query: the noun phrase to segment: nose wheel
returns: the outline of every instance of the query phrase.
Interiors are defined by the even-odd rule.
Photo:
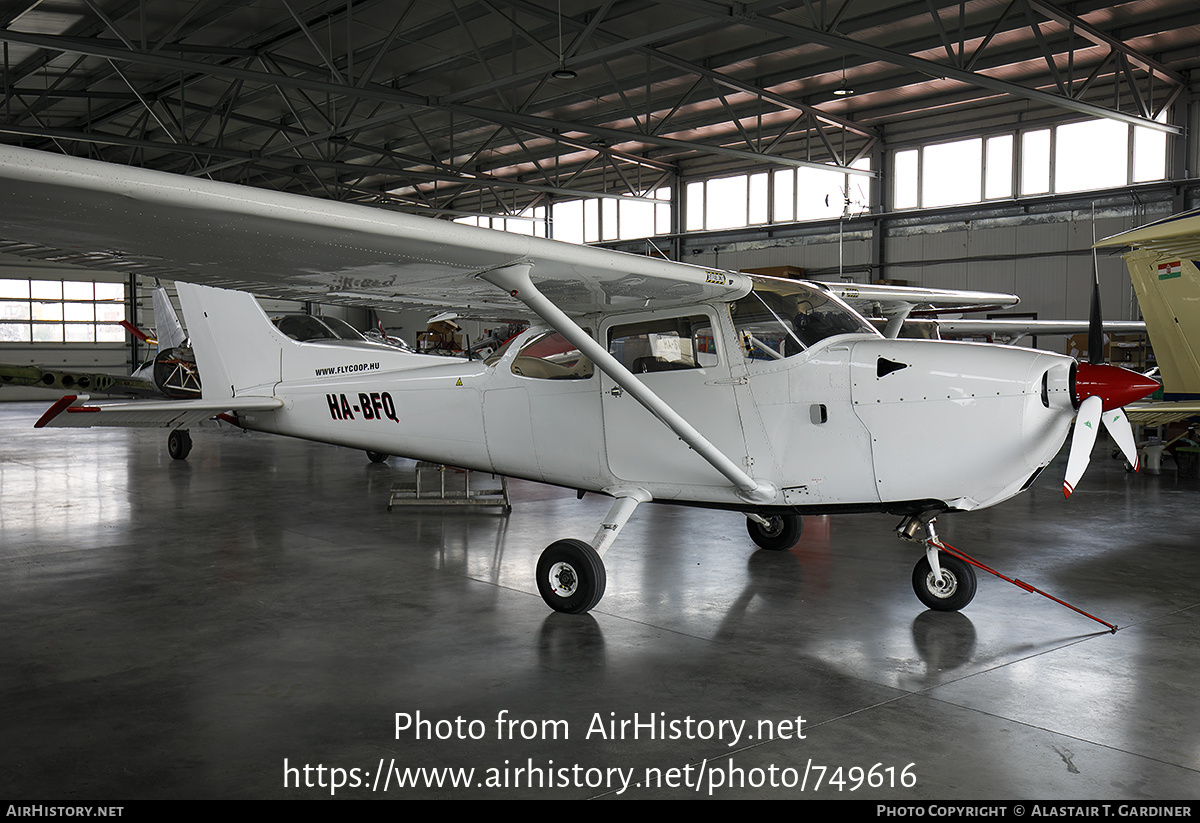
[[[912,579],[913,587],[916,595],[927,608],[940,611],[958,611],[968,605],[976,594],[977,580],[974,569],[968,564],[950,555],[942,553],[939,559],[941,570],[940,580],[926,557],[922,557],[914,569]]]
[[[537,585],[543,600],[555,611],[573,614],[582,614],[593,608],[603,596],[606,585],[606,572],[600,556],[590,544],[576,539],[563,539],[551,544],[542,552],[537,565]]]

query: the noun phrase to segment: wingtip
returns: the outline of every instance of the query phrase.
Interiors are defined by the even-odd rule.
[[[43,428],[68,407],[78,399],[78,395],[66,395],[54,403],[39,419],[35,424],[34,428]]]

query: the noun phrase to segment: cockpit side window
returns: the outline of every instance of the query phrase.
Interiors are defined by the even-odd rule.
[[[716,365],[718,361],[711,319],[706,314],[673,318],[650,320],[633,324],[613,327],[609,331],[608,350],[628,369],[635,374],[686,369],[693,369]]]

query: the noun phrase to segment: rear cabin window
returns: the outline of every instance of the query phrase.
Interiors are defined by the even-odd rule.
[[[557,332],[547,332],[534,337],[521,348],[514,358],[511,368],[513,373],[521,376],[540,379],[563,380],[578,380],[591,378],[594,372],[593,364],[576,347]]]

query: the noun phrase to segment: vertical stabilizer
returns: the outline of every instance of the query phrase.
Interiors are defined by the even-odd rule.
[[[250,294],[178,282],[176,286],[199,371],[203,378],[203,399],[210,400],[245,394],[270,395],[280,379],[283,346],[295,344],[278,332]]]
[[[152,293],[152,305],[153,309],[155,334],[158,350],[163,351],[182,345],[185,339],[184,331],[164,286],[157,286]]]
[[[1164,383],[1164,390],[1170,393],[1200,393],[1200,275],[1196,261],[1184,256],[1148,249],[1140,249],[1124,255]]]

